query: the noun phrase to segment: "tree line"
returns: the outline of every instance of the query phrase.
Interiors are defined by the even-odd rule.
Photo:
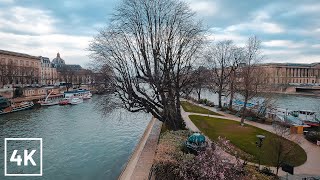
[[[40,82],[40,77],[39,70],[33,67],[18,66],[18,65],[11,61],[7,63],[0,61],[0,84],[4,85],[7,84],[38,84],[39,80]]]

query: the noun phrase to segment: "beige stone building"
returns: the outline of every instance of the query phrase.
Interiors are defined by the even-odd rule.
[[[270,83],[276,85],[319,85],[320,83],[320,63],[303,64],[291,63],[271,63],[267,64],[263,64],[262,66],[266,69],[270,79]]]
[[[58,81],[58,77],[57,68],[54,68],[52,63],[51,63],[49,58],[45,57],[40,57],[41,59],[41,84],[44,85],[53,85]]]
[[[3,88],[5,86],[16,86],[29,85],[38,84],[40,83],[41,65],[40,57],[33,56],[26,54],[8,51],[2,50],[0,50],[0,88]]]

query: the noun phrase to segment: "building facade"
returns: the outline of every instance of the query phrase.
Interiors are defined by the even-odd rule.
[[[33,56],[26,54],[8,51],[2,50],[0,50],[0,88],[7,86],[9,87],[16,86],[30,85],[39,84],[41,80],[41,64],[40,57]]]
[[[51,85],[55,84],[58,80],[58,77],[57,68],[54,68],[52,63],[51,63],[49,58],[45,57],[40,57],[41,59],[41,84],[44,85]]]
[[[70,83],[74,85],[89,84],[91,84],[92,80],[92,72],[89,70],[82,68],[80,65],[76,64],[66,64],[64,59],[61,58],[60,53],[57,53],[57,55],[52,61],[52,66],[57,69],[58,75],[58,80],[59,82]]]
[[[269,75],[270,83],[276,85],[320,85],[320,63],[303,64],[289,63],[271,63],[269,64],[264,64],[262,65],[266,70]]]

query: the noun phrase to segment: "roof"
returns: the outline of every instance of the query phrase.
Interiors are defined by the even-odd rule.
[[[260,65],[269,66],[280,66],[295,67],[313,67],[317,65],[320,65],[320,62],[315,62],[317,63],[309,63],[311,64],[303,63],[268,63],[262,64]]]
[[[0,50],[0,54],[9,55],[13,56],[22,57],[36,59],[40,60],[40,57],[38,56],[34,56],[22,53],[15,52],[11,51],[4,50]]]

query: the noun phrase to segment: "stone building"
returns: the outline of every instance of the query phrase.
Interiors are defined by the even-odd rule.
[[[90,84],[92,80],[91,81],[92,77],[91,76],[92,72],[89,70],[82,68],[80,65],[76,64],[66,64],[64,59],[61,58],[60,53],[57,53],[56,59],[55,57],[52,61],[52,63],[53,67],[57,68],[58,76],[58,81],[61,82],[70,83],[74,85],[86,84]]]
[[[51,63],[49,58],[45,57],[40,57],[41,59],[41,84],[44,85],[51,85],[55,84],[58,80],[58,77],[57,68],[54,68],[52,63]]]
[[[9,51],[4,50],[0,50],[0,88],[7,86],[7,87],[16,86],[31,85],[38,84],[40,83],[41,68],[41,64],[40,57],[33,56],[26,54]]]
[[[276,85],[319,85],[320,83],[320,63],[303,64],[291,63],[271,63],[267,64],[263,64],[262,66],[266,69],[270,79],[270,83]]]

